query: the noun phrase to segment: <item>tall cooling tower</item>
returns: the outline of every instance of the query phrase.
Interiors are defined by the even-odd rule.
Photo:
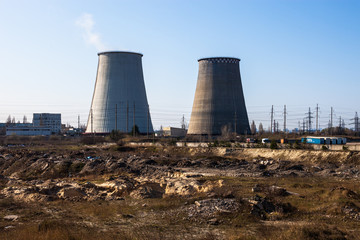
[[[190,122],[189,125],[188,134],[199,135],[219,135],[225,132],[235,132],[238,134],[243,134],[250,133],[249,123],[245,103],[241,81],[239,65],[240,59],[225,57],[217,57],[215,58],[207,58],[199,59],[199,68],[197,84]]]
[[[144,82],[142,66],[142,54],[131,52],[103,52],[98,53],[99,59],[96,81],[87,126],[86,133],[108,133],[114,130],[118,130],[122,132],[130,132],[135,124],[138,128],[140,133],[153,132],[153,127],[151,121]]]

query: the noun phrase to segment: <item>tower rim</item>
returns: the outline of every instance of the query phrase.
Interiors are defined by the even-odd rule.
[[[129,51],[102,51],[104,52],[100,52],[99,51],[98,56],[106,54],[114,54],[118,53],[133,54],[143,56],[143,54],[141,53]]]
[[[241,61],[241,59],[233,57],[205,57],[207,58],[202,58],[198,59],[198,62],[206,60],[226,60],[226,59],[230,60]]]

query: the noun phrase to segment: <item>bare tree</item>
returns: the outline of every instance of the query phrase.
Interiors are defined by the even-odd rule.
[[[263,126],[261,122],[259,125],[259,134],[263,134],[264,132]]]
[[[223,127],[222,125],[221,132],[221,137],[225,140],[229,140],[231,135],[231,133],[230,126],[228,125],[224,125]]]
[[[11,124],[11,115],[9,115],[6,121],[7,126],[8,125]]]
[[[15,124],[16,122],[15,117],[13,117],[11,121],[12,124]]]
[[[253,119],[251,126],[251,132],[254,136],[256,133],[256,127],[255,122]]]
[[[27,123],[27,118],[25,114],[23,118],[23,123]]]

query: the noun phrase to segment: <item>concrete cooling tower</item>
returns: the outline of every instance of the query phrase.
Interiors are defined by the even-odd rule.
[[[99,58],[96,81],[87,126],[86,133],[109,133],[113,130],[118,130],[122,132],[130,132],[135,124],[138,128],[140,133],[153,133],[153,128],[150,116],[144,82],[142,66],[142,54],[131,52],[102,52],[98,54]]]
[[[250,129],[241,81],[239,65],[240,59],[225,57],[218,57],[214,58],[203,58],[198,60],[199,64],[199,68],[197,84],[190,122],[188,130],[188,135],[220,135],[225,132],[235,132],[238,134],[243,134],[250,133]]]

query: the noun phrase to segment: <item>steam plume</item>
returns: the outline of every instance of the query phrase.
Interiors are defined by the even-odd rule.
[[[94,25],[95,23],[91,14],[85,13],[84,13],[77,19],[76,24],[77,26],[81,27],[83,31],[83,35],[84,39],[87,43],[92,45],[95,46],[98,51],[103,51],[107,49],[101,40],[100,36],[98,33],[94,32]]]

